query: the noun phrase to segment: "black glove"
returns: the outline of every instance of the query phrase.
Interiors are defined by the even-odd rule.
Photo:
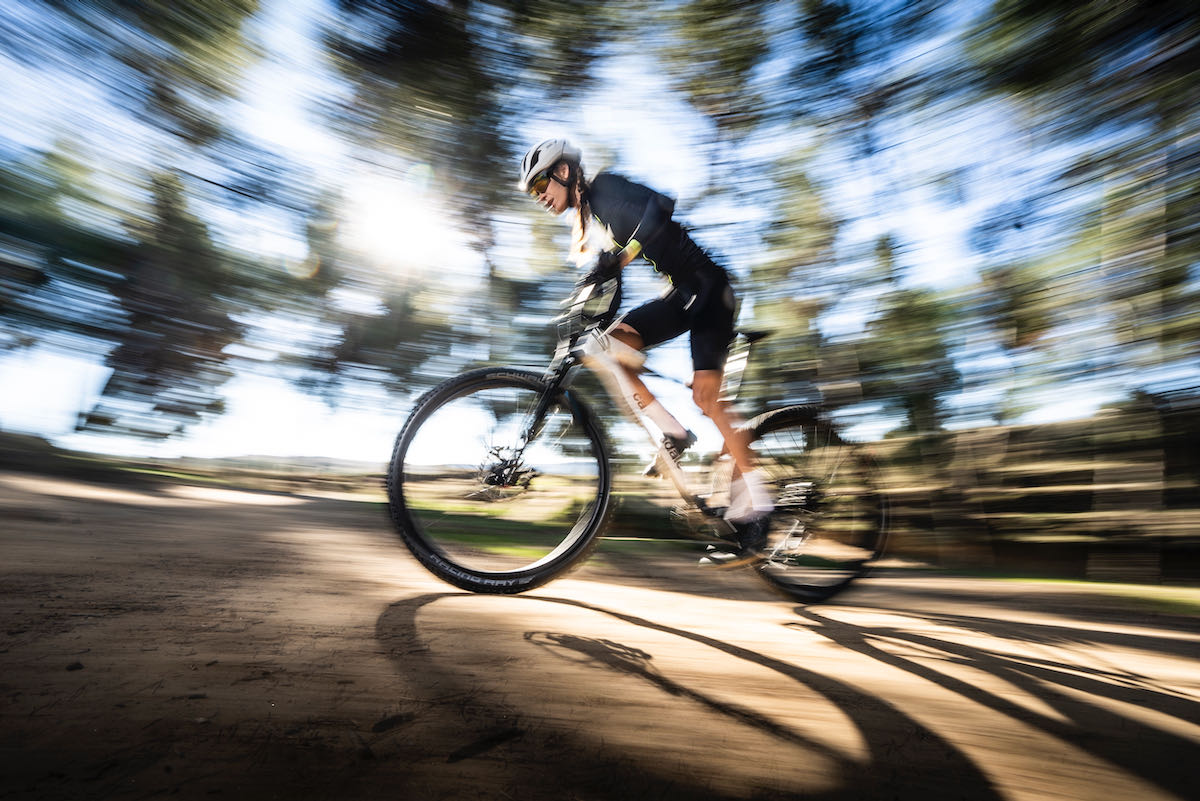
[[[620,257],[618,253],[613,251],[603,251],[598,254],[595,267],[584,277],[581,283],[586,284],[603,282],[615,278],[620,275],[621,270]]]

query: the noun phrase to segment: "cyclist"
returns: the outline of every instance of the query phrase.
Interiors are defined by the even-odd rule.
[[[563,139],[548,139],[530,148],[521,162],[519,188],[556,216],[570,209],[576,210],[573,252],[584,255],[598,225],[607,241],[584,280],[598,282],[617,277],[625,266],[641,255],[671,282],[663,296],[639,306],[618,319],[606,332],[604,356],[626,399],[637,404],[663,433],[666,450],[678,460],[695,439],[654,397],[637,376],[643,350],[690,331],[693,401],[717,426],[735,466],[730,503],[725,517],[737,530],[738,551],[712,549],[701,564],[731,566],[753,560],[765,545],[768,513],[774,508],[761,475],[757,472],[747,436],[730,404],[719,397],[728,347],[733,338],[736,301],[728,276],[673,218],[674,200],[618,174],[602,171],[588,181],[582,168],[582,152]],[[658,472],[652,465],[647,474]]]

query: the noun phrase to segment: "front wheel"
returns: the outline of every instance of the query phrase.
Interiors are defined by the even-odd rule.
[[[887,505],[878,485],[878,472],[874,460],[858,446],[846,440],[831,421],[816,407],[798,406],[763,414],[750,422],[758,466],[767,475],[776,499],[765,560],[759,566],[759,574],[775,589],[792,598],[808,602],[827,600],[867,571],[881,555],[887,537]]]
[[[387,476],[390,514],[406,545],[425,567],[448,583],[479,593],[516,593],[539,586],[577,564],[591,550],[608,514],[611,476],[602,434],[589,410],[566,390],[549,391],[542,377],[526,371],[485,367],[446,381],[419,399],[397,439]]]

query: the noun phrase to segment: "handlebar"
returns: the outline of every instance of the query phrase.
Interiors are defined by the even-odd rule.
[[[560,329],[560,338],[564,338],[563,323],[569,326],[567,333],[577,335],[591,328],[606,327],[615,317],[621,305],[622,285],[619,276],[599,282],[581,280],[576,283],[570,296],[561,304],[565,310],[556,319]]]
[[[561,304],[563,310],[552,322],[558,326],[558,344],[553,358],[546,372],[547,381],[561,382],[574,362],[572,353],[580,339],[588,332],[597,328],[606,328],[616,316],[621,302],[621,282],[619,276],[602,282],[579,281],[575,285],[571,294]]]

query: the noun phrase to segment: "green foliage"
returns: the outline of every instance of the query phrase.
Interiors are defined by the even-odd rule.
[[[902,411],[906,419],[905,430],[911,432],[932,432],[940,429],[944,420],[942,397],[960,386],[961,377],[949,354],[946,339],[947,328],[952,320],[952,307],[929,290],[899,289],[885,296],[882,312],[868,325],[867,337],[858,350],[864,397]]]
[[[112,330],[116,345],[105,360],[112,370],[100,402],[83,420],[80,427],[152,437],[168,437],[204,414],[218,414],[225,408],[218,389],[231,375],[223,348],[238,340],[242,328],[229,317],[228,303],[222,296],[229,267],[208,236],[207,227],[187,207],[178,176],[160,173],[152,178],[152,215],[134,230],[139,242],[130,249],[125,279],[110,288],[124,312],[125,324]]]
[[[790,400],[812,400],[815,380],[834,381],[837,360],[819,332],[818,319],[836,300],[840,287],[823,275],[835,259],[834,246],[840,225],[824,202],[822,189],[813,182],[807,170],[813,154],[796,150],[780,160],[774,173],[779,191],[773,194],[775,205],[762,239],[764,247],[763,260],[752,267],[745,291],[753,301],[753,327],[771,331],[770,337],[755,345],[751,368],[744,380],[744,395],[777,405]]]
[[[978,62],[983,86],[1011,92],[1055,92],[1074,97],[1080,111],[1092,106],[1087,119],[1114,114],[1145,114],[1145,103],[1177,105],[1184,98],[1172,97],[1168,85],[1185,90],[1199,63],[1196,36],[1200,28],[1193,4],[1185,0],[1137,0],[1119,3],[1096,0],[1083,2],[1024,0],[997,0],[968,40]],[[1139,96],[1129,93],[1140,86],[1150,92]],[[1097,95],[1111,102],[1096,108]]]
[[[88,3],[54,0],[46,5],[62,13],[62,29],[53,33],[69,48],[81,48],[100,63],[92,65],[103,71],[115,103],[134,112],[152,126],[171,133],[192,146],[211,145],[223,134],[215,105],[236,93],[245,69],[259,57],[259,49],[246,38],[244,26],[259,8],[258,0],[188,0],[184,2],[109,0]]]
[[[716,123],[718,130],[741,134],[748,132],[760,119],[763,103],[750,86],[753,72],[768,53],[765,25],[768,3],[732,0],[690,0],[666,12],[664,26],[670,33],[660,55],[678,87],[698,110]]]
[[[1044,285],[1031,270],[1015,266],[996,267],[984,274],[983,279],[987,294],[990,299],[991,318],[1001,337],[1000,342],[1009,348],[1021,348],[1031,345],[1051,327],[1053,304],[1047,296]]]
[[[593,61],[605,43],[619,31],[618,17],[608,14],[602,4],[580,2],[446,3],[424,2],[348,2],[338,2],[340,24],[329,26],[324,38],[339,70],[353,88],[352,100],[330,109],[331,122],[351,140],[397,152],[417,162],[431,164],[438,182],[454,187],[465,232],[482,252],[492,247],[491,214],[512,201],[513,153],[527,145],[511,140],[508,121],[546,104],[587,89],[593,77]]]
[[[316,98],[324,121],[361,162],[426,169],[484,268],[481,275],[395,275],[379,268],[346,242],[346,197],[269,147],[239,134],[234,113],[249,68],[265,55],[253,27],[266,19],[257,2],[54,2],[21,16],[0,13],[0,43],[16,64],[95,77],[92,85],[125,113],[121,145],[109,152],[71,131],[43,153],[13,147],[0,165],[0,348],[46,340],[103,355],[114,371],[87,427],[162,437],[221,410],[220,387],[236,367],[228,354],[240,343],[276,352],[278,374],[333,401],[360,380],[404,394],[473,360],[534,363],[546,355],[554,334],[546,324],[569,282],[558,223],[519,215],[512,168],[529,127],[575,125],[612,59],[635,54],[654,69],[700,116],[700,130],[683,132],[711,158],[711,186],[680,202],[680,213],[732,209],[735,219],[703,233],[729,254],[751,326],[775,331],[758,345],[747,387],[756,398],[805,398],[813,384],[862,386],[833,404],[868,401],[905,416],[908,430],[935,431],[947,421],[947,400],[963,386],[955,351],[966,341],[995,344],[1012,360],[1015,386],[1035,387],[1103,375],[1128,381],[1185,364],[1200,340],[1196,266],[1200,261],[1200,146],[1196,145],[1200,24],[1189,3],[1001,0],[976,10],[938,0],[807,0],[794,4],[692,0],[674,3],[495,0],[335,2],[316,24],[336,89]],[[925,288],[912,278],[921,263],[902,204],[924,187],[956,214],[969,204],[980,281],[957,294]],[[997,114],[1030,144],[1017,182],[990,186],[976,164],[904,164],[905,143],[936,140],[957,115],[976,109]],[[252,221],[269,212],[306,239],[307,256],[282,258],[246,252],[221,235],[216,216]],[[288,321],[313,334],[292,339],[264,333],[263,317]],[[535,242],[519,265],[505,234],[531,229]],[[828,321],[856,315],[863,325],[828,336]],[[975,374],[975,382],[1004,384],[1008,378]],[[629,108],[631,131],[645,109]]]

